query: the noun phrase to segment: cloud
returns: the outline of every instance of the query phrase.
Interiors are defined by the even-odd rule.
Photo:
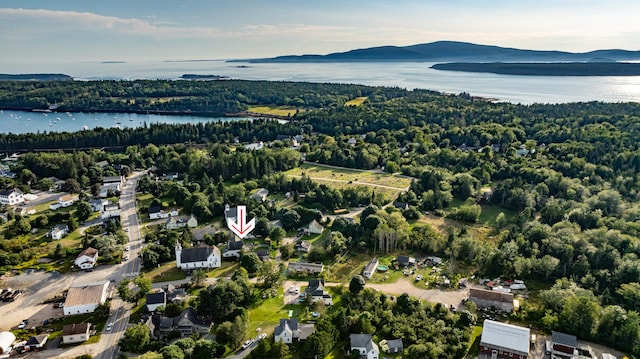
[[[142,19],[107,16],[89,12],[63,11],[42,9],[0,8],[0,19],[7,21],[11,20],[17,23],[22,23],[26,19],[31,24],[36,23],[39,27],[45,25],[54,25],[46,30],[50,32],[76,29],[83,31],[104,31],[131,35],[150,36],[164,38],[205,38],[225,36],[226,33],[214,28],[204,27],[183,27],[161,22],[152,22]]]

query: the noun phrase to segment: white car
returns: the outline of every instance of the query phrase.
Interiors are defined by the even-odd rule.
[[[104,329],[108,332],[111,331],[112,327],[113,327],[113,323],[109,323],[106,327],[106,329]]]
[[[25,328],[27,323],[26,323],[23,321],[21,321],[18,326],[18,327],[16,328],[21,329]]]
[[[245,349],[252,345],[254,341],[253,339],[250,339],[246,341],[242,344],[242,349]]]
[[[420,274],[416,276],[416,281],[418,281],[422,280],[422,274],[421,276]]]
[[[128,246],[127,247],[126,246],[124,250],[126,251],[129,251],[130,249],[130,247]]]
[[[129,255],[125,255],[123,259],[125,261],[129,260]]]
[[[266,333],[262,333],[258,336],[258,340],[261,340],[266,338],[267,336],[267,334]]]

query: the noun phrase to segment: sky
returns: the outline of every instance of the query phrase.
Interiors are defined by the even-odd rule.
[[[68,0],[0,0],[0,73],[2,64],[31,63],[71,63],[91,61],[132,61],[255,58],[294,54],[325,54],[359,48],[388,45],[404,46],[441,40],[453,40],[500,46],[543,50],[584,51],[617,48],[640,51],[640,1],[624,0],[404,0],[324,0],[320,1],[304,0],[110,0],[106,1]]]

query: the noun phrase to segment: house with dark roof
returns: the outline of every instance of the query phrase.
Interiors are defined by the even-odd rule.
[[[268,260],[270,259],[270,255],[269,250],[265,249],[259,249],[255,251],[256,254],[263,262]]]
[[[379,349],[377,345],[373,342],[371,334],[350,334],[350,351],[359,351],[361,358],[372,359],[378,359],[379,355]]]
[[[167,284],[162,286],[162,290],[165,292],[166,296],[166,300],[169,302],[173,302],[183,300],[186,298],[186,292],[185,288],[178,288],[174,285],[170,283]]]
[[[308,285],[305,291],[306,296],[310,297],[312,302],[316,302],[320,301],[327,305],[332,305],[332,298],[331,294],[327,293],[325,289],[325,283],[323,279],[315,279],[313,280],[309,280]]]
[[[152,219],[157,219],[168,218],[170,214],[170,213],[163,211],[161,207],[159,206],[153,206],[148,208],[149,218]]]
[[[394,207],[402,210],[406,210],[409,208],[409,204],[406,202],[398,201],[394,201],[393,203]]]
[[[219,249],[215,246],[203,246],[183,249],[179,241],[176,244],[175,250],[177,267],[183,270],[190,270],[198,268],[217,268],[221,266],[221,254]]]
[[[377,268],[379,264],[378,258],[373,257],[368,263],[365,267],[363,271],[363,277],[367,279],[371,279]]]
[[[577,356],[577,340],[576,336],[563,333],[562,332],[552,331],[551,339],[552,343],[552,356],[559,359],[568,358],[572,358]]]
[[[383,352],[388,353],[400,353],[402,352],[404,348],[402,339],[395,339],[391,340],[384,340],[380,341],[380,347]]]
[[[72,324],[64,325],[62,331],[62,343],[67,344],[71,344],[84,342],[88,340],[90,335],[91,323],[79,323],[77,324]]]
[[[16,205],[24,202],[24,193],[20,190],[16,188],[11,189],[4,189],[0,190],[0,204],[7,205]]]
[[[159,291],[161,292],[150,293],[146,295],[146,305],[148,312],[152,312],[156,310],[160,307],[165,307],[167,302],[167,297],[165,292],[163,291]]]
[[[509,312],[513,311],[514,307],[514,294],[500,291],[488,290],[476,288],[471,288],[469,292],[469,300],[475,303],[480,308],[495,308],[502,311]]]
[[[208,334],[213,324],[211,320],[199,315],[193,308],[189,307],[177,317],[170,318],[157,315],[152,316],[150,326],[153,328],[152,333],[155,338],[163,338],[175,333],[179,333],[181,337],[186,337],[195,333]]]
[[[48,335],[46,334],[40,334],[42,335],[31,336],[27,341],[24,346],[25,350],[38,350],[43,348],[46,344],[48,339]]]
[[[242,249],[244,244],[242,240],[235,240],[235,237],[233,240],[229,241],[222,255],[225,258],[239,258],[242,252]]]
[[[400,267],[405,267],[415,265],[415,258],[407,256],[402,255],[398,255],[396,259],[397,262]]]
[[[69,233],[69,229],[67,224],[58,224],[51,228],[48,234],[49,237],[54,240],[59,240],[61,239]]]
[[[300,341],[306,340],[308,336],[312,334],[314,330],[314,324],[300,324],[296,318],[289,318],[287,319],[280,319],[280,323],[274,330],[274,342],[280,342],[288,344],[292,343],[294,339]]]
[[[250,196],[251,199],[254,199],[258,201],[263,202],[266,200],[269,193],[268,189],[264,188],[261,188],[251,195]]]

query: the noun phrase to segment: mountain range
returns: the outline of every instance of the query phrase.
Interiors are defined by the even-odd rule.
[[[486,62],[563,62],[567,61],[580,62],[607,62],[640,60],[640,51],[634,51],[615,49],[601,50],[579,53],[559,51],[546,51],[519,49],[452,41],[439,41],[429,43],[406,46],[383,46],[352,50],[344,52],[331,53],[326,55],[290,55],[267,58],[240,60],[235,61],[259,63],[272,62],[363,62],[367,61],[426,62],[455,61]]]

